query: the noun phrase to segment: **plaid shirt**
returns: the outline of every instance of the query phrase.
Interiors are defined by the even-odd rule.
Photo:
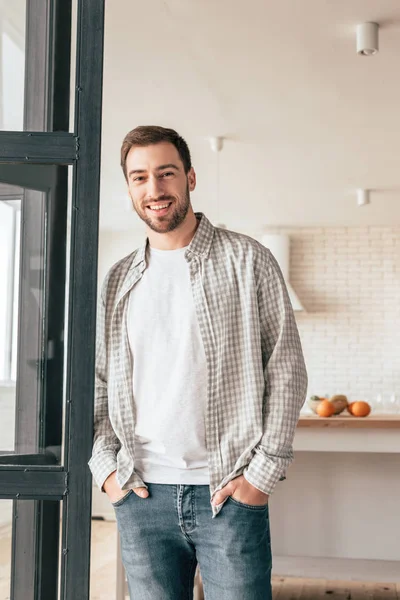
[[[184,255],[189,269],[194,302],[207,362],[208,379],[205,424],[210,480],[211,497],[231,480],[241,474],[259,490],[271,495],[276,484],[284,475],[293,458],[292,443],[300,410],[306,396],[307,376],[297,326],[281,271],[270,251],[255,240],[244,235],[213,227],[205,216],[198,212],[199,226]],[[89,465],[97,483],[101,489],[108,475],[117,469],[117,481],[123,490],[146,485],[134,470],[135,456],[135,411],[132,382],[132,360],[128,338],[127,315],[129,292],[141,277],[146,267],[146,241],[144,245],[112,267],[104,282],[99,303],[96,366],[94,438],[93,453]],[[220,510],[214,507],[214,517]]]

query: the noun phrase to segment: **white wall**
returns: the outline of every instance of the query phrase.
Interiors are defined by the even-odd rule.
[[[312,228],[280,229],[291,235],[291,260],[290,279],[293,286],[308,312],[296,314],[309,374],[309,393],[318,395],[340,393],[348,394],[352,400],[363,399],[373,403],[379,393],[387,401],[393,392],[400,393],[400,227]]]
[[[109,268],[119,260],[130,253],[141,245],[144,241],[146,236],[143,228],[143,233],[139,230],[135,230],[131,232],[100,231],[99,238],[98,269],[99,284],[101,284]]]
[[[291,241],[290,281],[307,310],[303,313],[295,313],[302,341],[309,377],[309,394],[325,394],[346,393],[352,400],[361,399],[374,402],[379,393],[387,401],[393,392],[400,394],[400,226],[393,227],[301,228],[269,228],[268,232],[289,233]],[[143,242],[145,234],[136,229],[132,233],[104,231],[100,233],[99,259],[99,278],[103,278],[108,268]],[[256,232],[253,237],[259,237],[260,232]]]

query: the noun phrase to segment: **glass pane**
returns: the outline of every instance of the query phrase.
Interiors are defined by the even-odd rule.
[[[14,464],[30,464],[26,457],[20,462],[16,455],[43,454],[35,460],[47,464],[59,464],[61,460],[65,397],[66,332],[67,256],[69,245],[69,211],[68,184],[70,180],[68,167],[40,166],[0,165],[0,288],[2,292],[0,296],[0,463],[10,461]],[[9,183],[19,178],[32,181],[32,187],[19,187]]]
[[[47,7],[47,0],[0,0],[0,131],[48,131],[73,130],[73,113],[75,94],[75,78],[76,12],[77,0],[53,3],[50,9],[56,11],[54,19]],[[48,86],[47,77],[54,77],[49,66],[49,31],[46,21],[49,14],[56,24],[53,64],[56,75],[52,84]],[[68,39],[70,28],[66,26],[70,20],[72,29],[72,44],[70,53]],[[55,96],[51,100],[53,107],[47,106],[49,88]],[[52,115],[54,123],[50,122],[46,115]],[[69,117],[66,104],[69,100],[70,104]]]
[[[39,589],[39,597],[47,597],[57,598],[59,581],[61,549],[61,514],[59,502],[26,500],[14,502],[10,500],[0,500],[0,600],[7,600],[13,597],[23,597],[27,600],[33,599],[35,587]],[[41,567],[43,575],[39,572]],[[50,594],[51,589],[54,593]]]
[[[0,296],[0,381],[11,384],[16,381],[15,370],[15,361],[16,355],[18,299],[19,281],[18,282],[19,264],[20,224],[21,204],[21,199],[15,200],[5,200],[0,202],[0,288],[3,292]]]
[[[0,0],[0,88],[1,92],[0,113],[0,130],[23,130],[24,108],[25,48],[26,0]]]
[[[10,598],[11,561],[12,535],[12,508],[13,502],[10,500],[0,500],[0,600]]]

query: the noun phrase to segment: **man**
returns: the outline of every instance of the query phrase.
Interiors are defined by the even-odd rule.
[[[186,142],[173,130],[151,126],[134,128],[124,139],[121,151],[121,163],[135,211],[146,224],[148,237],[144,245],[112,267],[102,288],[98,321],[94,446],[90,466],[100,488],[107,493],[115,509],[122,545],[122,555],[132,597],[136,600],[175,600],[192,598],[194,571],[199,563],[206,600],[271,600],[271,554],[267,499],[292,460],[292,440],[307,388],[307,377],[297,327],[281,272],[270,251],[248,236],[213,227],[203,214],[194,214],[189,197],[197,182]]]

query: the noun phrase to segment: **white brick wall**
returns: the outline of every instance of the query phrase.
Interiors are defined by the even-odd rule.
[[[374,400],[379,393],[388,399],[392,392],[400,394],[400,226],[394,227],[332,227],[272,228],[256,232],[243,231],[259,239],[263,233],[288,233],[291,240],[291,282],[308,312],[296,314],[304,350],[309,376],[309,394],[323,394],[346,393],[352,400],[359,399]],[[101,280],[111,264],[142,242],[143,236],[139,234],[132,240],[132,234],[107,234],[103,231],[100,240],[99,271]]]
[[[342,227],[338,228],[275,228],[267,233],[285,232],[290,235],[291,249],[290,281],[308,312],[296,313],[309,375],[309,394],[344,393],[352,400],[361,399],[374,402],[379,393],[387,400],[393,392],[400,395],[400,227],[369,227],[351,228]]]

